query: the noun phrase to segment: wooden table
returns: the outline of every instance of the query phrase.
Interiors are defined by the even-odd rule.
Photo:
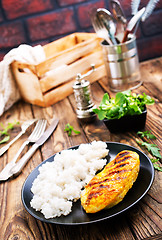
[[[92,240],[96,239],[123,240],[152,239],[162,239],[162,224],[161,217],[162,211],[161,204],[162,200],[161,183],[161,172],[155,170],[155,178],[152,187],[143,199],[137,204],[123,214],[116,217],[93,224],[74,226],[68,226],[51,224],[47,224],[37,220],[28,213],[23,206],[21,199],[21,192],[22,186],[26,178],[36,166],[44,160],[56,153],[62,150],[78,144],[90,142],[94,140],[111,141],[123,143],[139,148],[149,156],[148,152],[140,147],[136,142],[136,138],[139,138],[135,132],[131,132],[120,134],[113,134],[109,132],[103,123],[97,119],[95,122],[88,124],[81,124],[77,119],[75,112],[75,103],[73,94],[59,103],[47,108],[43,108],[31,105],[22,101],[18,102],[8,111],[1,116],[0,121],[4,124],[17,120],[21,122],[33,118],[46,118],[49,124],[53,117],[59,118],[59,124],[56,130],[43,146],[39,148],[24,168],[21,174],[17,177],[0,183],[0,239],[3,240],[28,240],[52,240],[83,239]],[[161,148],[162,144],[162,129],[161,120],[162,106],[161,102],[162,98],[162,81],[161,77],[162,63],[162,58],[141,63],[141,69],[143,85],[134,91],[140,94],[144,92],[155,99],[155,104],[147,108],[148,112],[145,130],[150,130],[158,138],[151,141]],[[106,78],[94,83],[91,87],[94,101],[98,106],[105,91],[112,95],[108,88]],[[10,147],[7,153],[0,157],[0,171],[13,157],[23,142],[27,137],[27,132],[14,144]],[[65,123],[70,123],[76,129],[81,131],[81,135],[74,135],[70,137],[64,131]],[[12,137],[18,134],[20,127],[13,130]]]

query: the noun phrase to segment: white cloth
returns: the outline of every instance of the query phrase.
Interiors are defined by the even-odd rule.
[[[30,46],[25,44],[23,44],[18,47],[19,48],[15,48],[10,51],[5,55],[3,60],[0,63],[0,117],[3,113],[3,112],[10,108],[14,103],[20,99],[20,95],[19,90],[13,77],[12,74],[11,70],[10,65],[15,60],[23,63],[32,64],[38,64],[43,61],[45,60],[45,54],[42,46],[40,45],[33,47]]]

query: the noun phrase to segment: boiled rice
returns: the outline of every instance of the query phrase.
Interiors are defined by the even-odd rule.
[[[81,144],[78,149],[72,149],[64,150],[56,154],[53,161],[44,163],[39,169],[39,174],[32,184],[31,190],[34,195],[30,203],[33,208],[37,211],[41,211],[46,219],[51,218],[58,217],[69,214],[71,211],[73,201],[76,201],[80,198],[81,190],[90,180],[95,174],[99,170],[103,168],[107,160],[102,158],[106,157],[109,151],[105,142],[99,141],[94,141],[91,143],[85,144]]]

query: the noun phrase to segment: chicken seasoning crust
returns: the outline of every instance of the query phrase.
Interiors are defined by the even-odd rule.
[[[81,204],[86,212],[87,213],[95,213],[105,208],[110,208],[121,202],[133,184],[136,180],[139,172],[140,167],[140,163],[139,156],[136,152],[125,150],[119,153],[118,153],[114,160],[108,163],[103,170],[91,179],[91,180],[85,187],[81,194]]]

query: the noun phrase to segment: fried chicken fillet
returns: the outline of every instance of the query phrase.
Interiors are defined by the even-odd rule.
[[[91,180],[85,187],[81,194],[81,203],[84,209],[88,213],[95,213],[105,208],[110,208],[122,201],[128,191],[136,180],[139,172],[140,164],[139,156],[136,152],[125,150],[117,154],[116,158],[107,164],[103,170],[91,179]]]

